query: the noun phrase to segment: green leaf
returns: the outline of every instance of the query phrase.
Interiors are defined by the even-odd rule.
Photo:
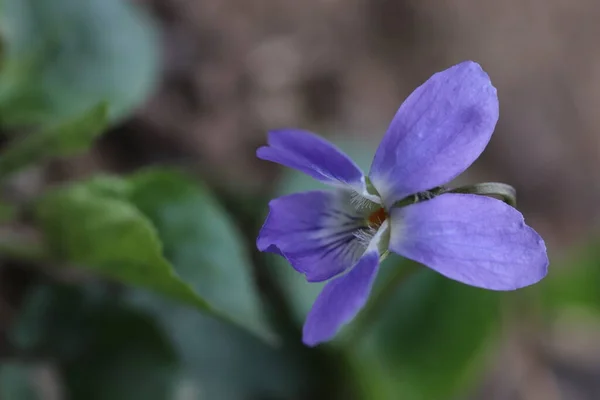
[[[187,282],[215,309],[241,325],[264,337],[269,337],[269,330],[265,322],[252,274],[250,260],[242,238],[233,222],[226,213],[213,198],[209,190],[185,175],[172,170],[152,169],[130,176],[132,190],[130,199],[140,211],[152,221],[164,246],[164,255],[174,266],[179,276]]]
[[[125,178],[119,176],[104,174],[98,174],[81,183],[76,185],[83,188],[91,194],[98,197],[109,198],[125,201],[129,201],[131,195],[132,189],[130,182]]]
[[[121,302],[111,291],[98,285],[83,285],[78,287],[42,285],[34,288],[28,294],[16,323],[10,333],[11,344],[28,353],[42,354],[59,362],[64,368],[65,381],[71,398],[151,400],[155,399],[196,398],[241,400],[262,398],[285,399],[310,397],[301,395],[311,388],[304,362],[298,362],[294,353],[283,347],[274,348],[241,330],[188,308],[167,301],[151,293],[133,290],[130,303]],[[164,395],[173,386],[180,397]],[[186,398],[182,393],[191,393]]]
[[[77,357],[86,348],[88,341],[88,337],[92,334],[85,318],[88,311],[101,307],[101,303],[107,298],[106,291],[98,286],[83,285],[79,288],[65,286],[37,285],[31,288],[26,294],[21,309],[9,331],[9,341],[13,346],[30,354],[48,354],[59,357],[61,361],[70,360]]]
[[[70,156],[87,150],[106,127],[108,108],[106,104],[101,104],[89,110],[79,117],[47,129],[14,139],[0,156],[0,177],[13,173],[31,164],[45,160],[52,157]]]
[[[195,293],[191,287],[179,278],[167,260],[163,257],[161,243],[156,231],[150,220],[131,203],[114,197],[99,196],[97,190],[89,188],[82,184],[54,190],[41,199],[36,206],[36,218],[42,229],[48,245],[48,251],[53,257],[113,278],[121,282],[150,289],[193,305],[204,310],[210,309],[207,303]]]
[[[212,198],[207,189],[180,173],[167,170],[154,169],[131,176],[128,180],[109,176],[98,176],[88,181],[69,187],[56,189],[43,198],[37,206],[37,216],[48,243],[48,249],[54,257],[87,268],[125,283],[146,288],[198,307],[228,321],[239,325],[266,339],[273,339],[264,317],[251,273],[251,265],[240,235],[226,214]]]
[[[122,0],[58,0],[50,2],[43,0],[3,0],[0,4],[0,21],[3,39],[3,61],[0,73],[0,118],[3,124],[36,124],[52,122],[80,114],[103,99],[111,104],[111,120],[122,118],[145,99],[155,84],[158,74],[157,34],[153,25],[146,16],[131,2]]]
[[[9,203],[2,200],[0,200],[0,223],[7,223],[13,220],[17,217],[18,211],[17,207],[14,205]]]
[[[218,320],[152,296],[148,293],[134,292],[130,296],[131,304],[155,316],[170,337],[184,367],[186,381],[191,388],[203,395],[199,398],[240,400],[253,399],[276,399],[313,398],[303,394],[312,392],[311,379],[306,376],[312,372],[307,365],[307,360],[301,358],[285,346],[271,346],[242,330]]]
[[[42,398],[38,392],[33,375],[33,367],[27,364],[19,363],[0,363],[0,398],[14,400],[37,400]]]
[[[36,352],[57,361],[61,368],[66,397],[75,399],[160,400],[173,398],[180,380],[180,366],[177,355],[162,328],[149,316],[124,305],[108,291],[98,286],[86,286],[78,287],[41,285],[33,288],[28,294],[16,323],[10,333],[13,345],[18,348]]]
[[[180,366],[176,353],[163,329],[150,316],[119,306],[106,306],[87,316],[86,321],[93,333],[85,352],[64,367],[65,382],[70,398],[78,399],[101,400],[107,399],[116,400],[160,400],[174,398],[180,379]]]
[[[355,349],[358,373],[374,379],[377,384],[366,382],[366,398],[397,398],[399,393],[409,400],[433,400],[448,399],[467,387],[478,377],[489,345],[494,344],[495,332],[500,322],[500,293],[470,287],[448,279],[423,266],[420,271],[412,276],[397,289],[375,320],[370,333],[364,338],[363,345]],[[382,272],[379,282],[390,278],[385,275],[393,273],[393,268],[403,268],[397,265]]]
[[[559,312],[574,309],[584,310],[592,314],[600,314],[600,291],[597,284],[600,280],[600,250],[597,238],[593,238],[587,243],[579,246],[561,261],[556,262],[553,269],[556,273],[549,275],[539,286],[543,307],[550,312]]]

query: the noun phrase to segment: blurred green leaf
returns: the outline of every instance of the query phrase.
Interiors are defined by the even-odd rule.
[[[234,326],[157,297],[138,291],[132,291],[130,298],[131,304],[155,316],[170,337],[185,369],[184,377],[190,391],[199,393],[197,398],[238,400],[257,399],[278,399],[311,398],[303,395],[312,390],[308,367],[305,360],[285,346],[271,346],[253,336]]]
[[[16,206],[7,202],[0,200],[0,223],[7,223],[15,219],[17,215],[18,211]]]
[[[78,399],[101,400],[162,400],[175,398],[180,372],[177,356],[162,328],[149,316],[121,307],[104,307],[87,317],[87,323],[94,335],[90,338],[90,345],[80,357],[65,366],[65,382],[70,398]]]
[[[204,310],[210,309],[207,303],[195,293],[191,287],[179,278],[167,260],[163,257],[161,242],[151,221],[131,203],[117,198],[98,195],[97,190],[92,190],[83,184],[56,189],[42,198],[36,205],[36,216],[45,236],[50,254],[56,259],[64,260],[83,268],[87,268],[126,283],[150,289],[196,306]]]
[[[397,289],[375,320],[370,333],[364,338],[363,345],[355,349],[359,368],[358,373],[376,378],[377,385],[366,384],[366,398],[381,399],[395,399],[400,392],[406,400],[437,400],[450,398],[466,387],[477,378],[489,345],[493,344],[500,319],[500,293],[470,287],[448,279],[423,266],[420,271],[412,276]],[[383,271],[378,280],[384,282],[393,271]],[[396,265],[391,268],[403,268]]]
[[[152,220],[164,245],[165,255],[173,264],[178,274],[219,311],[225,313],[240,324],[263,336],[268,333],[251,273],[250,260],[236,227],[222,208],[215,201],[207,189],[184,174],[170,169],[150,169],[131,176],[131,201]],[[185,366],[189,391],[198,393],[203,398],[242,400],[254,398],[290,398],[308,390],[301,368],[295,365],[285,349],[271,347],[235,327],[140,291],[131,291],[130,302],[153,314],[162,324],[172,339]]]
[[[578,307],[594,314],[600,313],[600,291],[597,284],[600,280],[600,249],[597,239],[593,239],[588,243],[577,247],[567,256],[553,266],[554,274],[550,274],[538,287],[542,296],[542,305],[549,311],[554,312]]]
[[[147,97],[157,78],[158,66],[157,35],[148,18],[129,1],[119,0],[58,0],[50,2],[43,0],[3,0],[0,4],[0,22],[2,26],[3,60],[0,76],[0,119],[3,124],[35,124],[59,121],[80,114],[100,101],[105,100],[111,104],[111,120],[121,118],[142,102]]]
[[[130,198],[132,190],[131,184],[127,179],[119,176],[103,174],[99,174],[90,178],[81,184],[79,185],[86,188],[84,189],[88,191],[94,196],[110,198],[126,201]]]
[[[37,206],[37,215],[53,256],[106,275],[125,283],[146,288],[193,305],[246,328],[264,338],[272,338],[264,318],[251,274],[251,266],[240,235],[227,215],[212,198],[207,189],[180,173],[171,170],[151,169],[124,179],[108,176],[98,176],[82,183],[54,190],[42,199]]]
[[[183,174],[173,170],[151,169],[131,176],[130,180],[132,190],[130,200],[140,211],[152,221],[164,246],[164,255],[173,264],[177,273],[187,282],[214,308],[242,325],[264,337],[269,334],[251,273],[251,264],[240,233],[224,210],[220,207],[206,188]]]
[[[106,127],[108,106],[103,103],[89,110],[79,117],[44,130],[16,138],[0,155],[0,177],[5,176],[29,165],[53,157],[70,156],[87,150]]]
[[[39,394],[32,376],[33,372],[33,367],[27,364],[12,362],[14,363],[0,363],[0,398],[10,400],[37,400],[42,398]]]
[[[29,353],[42,354],[55,360],[61,365],[69,398],[94,399],[162,400],[171,399],[226,399],[231,400],[299,398],[308,388],[302,365],[284,347],[274,348],[237,328],[147,292],[132,289],[127,304],[112,292],[99,285],[82,285],[78,287],[42,285],[30,291],[10,336],[12,344]]]
[[[87,319],[87,313],[102,307],[108,297],[106,290],[98,286],[84,285],[78,288],[64,285],[38,285],[32,287],[27,293],[18,315],[9,332],[9,340],[13,346],[30,354],[58,355],[61,361],[69,361],[79,356],[88,345],[90,337],[93,333]]]
[[[78,288],[59,285],[55,286],[41,285],[31,290],[11,334],[13,344],[22,349],[39,352],[55,360],[61,368],[67,398],[98,400],[110,399],[119,400],[163,400],[173,398],[180,380],[179,362],[168,338],[151,317],[125,306],[107,291],[97,287],[85,286]]]

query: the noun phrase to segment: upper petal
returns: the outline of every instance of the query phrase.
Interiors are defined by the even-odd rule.
[[[346,155],[331,143],[310,132],[293,129],[283,129],[269,132],[268,142],[269,146],[260,147],[257,151],[257,156],[262,159],[278,163],[298,170],[324,183],[335,184],[343,183],[351,186],[362,192],[363,173],[357,165]]]
[[[366,249],[366,245],[356,238],[355,234],[364,224],[364,216],[354,209],[350,200],[350,192],[342,190],[336,191],[315,191],[293,194],[275,199],[270,202],[270,212],[258,236],[257,247],[262,251],[274,252],[284,256],[296,270],[306,275],[307,281],[321,281],[326,280],[344,271],[354,265]]]
[[[379,255],[377,251],[368,251],[348,273],[327,283],[319,295],[307,317],[303,329],[303,342],[310,347],[331,339],[343,325],[351,320],[365,304],[367,300],[377,273],[379,262]]]
[[[460,194],[445,194],[431,200],[400,208],[393,209],[391,215],[391,226],[390,249],[403,256],[419,262],[450,278],[473,286],[496,290],[513,290],[536,283],[547,274],[548,260],[544,241],[534,230],[525,224],[522,214],[517,210],[498,200],[483,196]]]
[[[445,184],[460,174],[476,160],[489,142],[498,118],[498,100],[496,92],[488,76],[477,63],[469,61],[454,66],[446,70],[435,74],[408,97],[396,113],[375,155],[370,172],[370,179],[388,207],[404,197]]]

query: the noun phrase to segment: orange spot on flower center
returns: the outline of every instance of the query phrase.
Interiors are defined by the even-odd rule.
[[[387,218],[387,214],[384,208],[379,208],[379,209],[371,214],[368,218],[368,225],[374,228],[379,228]]]

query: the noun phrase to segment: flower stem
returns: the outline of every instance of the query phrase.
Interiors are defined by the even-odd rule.
[[[394,293],[396,289],[403,284],[421,268],[420,264],[413,262],[408,262],[403,265],[395,268],[393,274],[385,283],[381,288],[370,300],[365,307],[360,313],[354,325],[354,329],[349,332],[347,339],[348,344],[353,345],[357,344],[360,339],[365,336],[369,329],[373,324],[383,307],[387,304],[389,299]]]
[[[394,208],[398,208],[407,206],[416,203],[429,200],[445,193],[473,194],[478,195],[499,197],[503,201],[513,207],[516,207],[517,200],[516,197],[516,190],[511,186],[507,184],[494,182],[486,182],[454,188],[437,187],[427,191],[417,193],[407,197],[397,202],[393,206]]]
[[[487,182],[447,190],[447,193],[460,193],[481,195],[488,196],[496,196],[501,198],[505,202],[511,206],[516,208],[516,190],[511,186],[507,184],[494,182]]]

